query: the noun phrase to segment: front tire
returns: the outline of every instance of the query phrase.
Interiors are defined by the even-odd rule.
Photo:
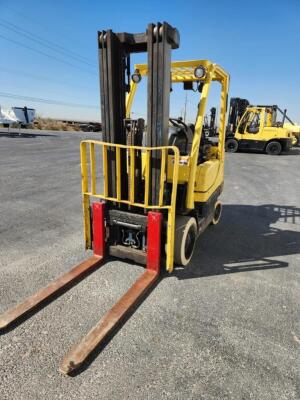
[[[280,154],[282,150],[282,146],[279,142],[275,141],[272,141],[268,143],[266,147],[266,153],[269,155],[278,155]]]
[[[195,217],[181,216],[177,216],[176,218],[175,237],[174,262],[179,265],[186,266],[190,261],[192,257],[194,249],[197,236],[197,225]]]
[[[227,141],[226,139],[225,146],[225,151],[228,152],[233,153],[237,152],[238,148],[238,141],[235,139],[228,139]]]

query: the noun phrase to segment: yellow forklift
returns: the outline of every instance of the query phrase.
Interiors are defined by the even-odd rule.
[[[291,129],[286,128],[284,124],[286,117],[286,110],[283,112],[276,106],[261,105],[255,106],[250,105],[246,99],[232,98],[230,102],[230,108],[228,118],[228,122],[226,130],[226,139],[225,148],[227,152],[236,152],[239,150],[248,150],[265,152],[270,155],[279,155],[283,151],[289,151],[292,146],[297,142]],[[282,113],[282,119],[278,122],[278,112]]]
[[[162,271],[172,272],[175,264],[186,266],[191,259],[197,236],[211,224],[218,224],[221,214],[221,204],[218,198],[223,190],[224,166],[225,125],[229,76],[221,67],[207,60],[202,60],[171,62],[171,50],[179,47],[179,32],[165,22],[148,25],[146,32],[136,34],[124,33],[115,33],[111,30],[98,32],[102,126],[103,130],[103,141],[87,140],[80,143],[85,247],[93,250],[94,255],[81,263],[20,304],[0,316],[0,329],[4,330],[22,320],[83,276],[104,264],[108,257],[127,259],[146,266],[143,274],[91,331],[66,355],[60,366],[62,374],[71,374],[87,360],[92,352],[106,340],[161,276]],[[200,100],[196,113],[195,124],[185,124],[181,118],[171,118],[169,109],[171,86],[180,83],[184,89],[198,92]],[[203,127],[208,97],[211,85],[216,82],[220,85],[219,139],[217,144],[204,146],[205,138]],[[142,79],[147,80],[147,129],[143,119],[131,119],[131,110],[135,95]],[[147,52],[147,63],[137,65],[131,70],[130,55],[141,52]]]

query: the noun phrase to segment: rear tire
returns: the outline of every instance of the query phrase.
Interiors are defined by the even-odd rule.
[[[195,217],[181,216],[177,216],[176,219],[175,235],[174,262],[179,265],[186,266],[190,261],[192,257],[197,236],[197,225]]]
[[[218,200],[215,204],[214,211],[213,220],[212,218],[211,225],[217,225],[219,222],[221,217],[222,211],[222,203],[219,201]]]
[[[280,154],[282,150],[282,146],[279,142],[275,141],[272,141],[268,143],[266,147],[266,153],[270,155],[278,155]]]
[[[228,152],[233,153],[237,152],[238,148],[238,141],[234,139],[228,139],[227,141],[226,139],[225,146],[225,151]]]

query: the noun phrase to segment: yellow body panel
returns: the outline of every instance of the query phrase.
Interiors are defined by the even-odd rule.
[[[294,125],[289,123],[285,123],[283,127],[288,130],[288,131],[292,133],[294,139],[292,144],[295,145],[299,144],[300,140],[300,125]]]
[[[221,165],[220,161],[216,159],[212,160],[210,160],[201,164],[197,166],[195,189],[196,192],[207,192],[214,184],[217,179]]]
[[[181,184],[188,182],[190,169],[188,164],[189,162],[189,157],[184,157],[180,156],[179,160],[178,177],[178,183]],[[167,168],[168,173],[167,177],[167,181],[171,183],[172,182],[172,178],[174,165],[174,158],[172,155],[168,155],[168,170]]]
[[[206,191],[195,191],[194,198],[195,198],[195,202],[207,202],[217,189],[219,188],[223,189],[224,177],[224,166],[221,165],[215,180],[211,187]]]
[[[212,159],[198,165],[197,164],[195,183],[194,189],[196,196],[200,192],[204,193],[210,191],[211,188],[215,186],[216,181],[220,182],[219,185],[222,183],[222,178],[223,163],[216,159]],[[179,157],[178,184],[183,184],[188,182],[189,178],[189,164],[179,164],[183,157]],[[168,156],[168,172],[167,181],[171,183],[173,174],[174,158],[173,156]],[[184,162],[187,158],[185,156]],[[219,176],[221,179],[218,180]]]
[[[285,123],[283,127],[287,129],[294,134],[296,134],[300,135],[300,125],[296,125]]]
[[[277,127],[263,127],[259,132],[255,134],[246,132],[242,134],[238,132],[235,133],[234,137],[238,140],[256,140],[265,141],[267,142],[274,139],[288,139],[292,140],[293,134],[287,130],[288,129]]]

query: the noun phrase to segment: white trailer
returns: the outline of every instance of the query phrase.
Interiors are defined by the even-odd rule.
[[[3,110],[0,105],[0,124],[1,124],[5,127],[6,127],[10,128],[12,124],[17,124],[19,128],[23,127],[27,127],[26,126],[34,121],[36,112],[35,109],[24,107],[13,107],[10,109]]]

